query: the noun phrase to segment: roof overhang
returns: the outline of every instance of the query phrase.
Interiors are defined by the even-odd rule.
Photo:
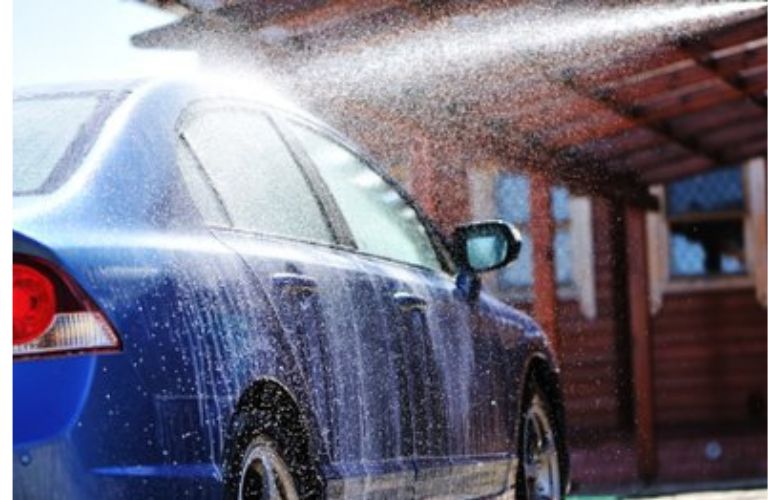
[[[458,135],[467,147],[486,147],[516,163],[547,165],[554,175],[569,184],[582,187],[597,183],[626,186],[626,193],[646,193],[634,188],[665,182],[766,154],[766,10],[763,3],[717,21],[703,28],[665,37],[652,45],[623,50],[600,68],[575,60],[554,65],[539,61],[535,53],[524,54],[514,62],[502,59],[474,68],[472,76],[449,81],[421,81],[396,90],[400,95],[369,96],[339,95],[375,107],[389,107],[399,112],[417,114],[427,128],[437,127],[463,131]],[[311,60],[365,57],[367,47],[384,47],[451,18],[492,14],[493,3],[480,9],[473,2],[302,0],[275,2],[263,0],[234,3],[188,15],[176,23],[134,36],[136,46],[204,49],[212,34],[228,40],[247,35],[249,47],[263,47],[275,60],[301,72]],[[316,83],[307,72],[298,88],[311,94]]]

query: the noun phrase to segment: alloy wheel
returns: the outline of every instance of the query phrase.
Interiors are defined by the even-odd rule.
[[[534,395],[524,417],[523,438],[523,468],[527,498],[541,500],[561,500],[561,481],[556,436],[543,399],[538,394]]]
[[[244,455],[238,488],[238,500],[298,500],[297,489],[289,469],[278,453],[267,443],[260,441],[256,441],[249,446]]]

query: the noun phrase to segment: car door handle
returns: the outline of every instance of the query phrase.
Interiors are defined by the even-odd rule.
[[[419,296],[406,292],[396,292],[394,295],[394,302],[404,311],[410,311],[415,309],[420,310],[425,310],[427,307],[427,301]]]
[[[303,292],[314,292],[317,288],[317,281],[312,277],[304,275],[292,273],[276,273],[271,276],[273,285],[280,288]]]

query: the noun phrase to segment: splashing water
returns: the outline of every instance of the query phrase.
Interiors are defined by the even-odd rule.
[[[391,119],[424,124],[446,144],[459,133],[481,130],[497,116],[503,124],[511,116],[523,127],[513,133],[552,128],[551,117],[573,105],[561,84],[567,75],[574,75],[585,83],[600,83],[601,72],[609,71],[615,76],[643,59],[679,49],[675,42],[694,39],[708,31],[756,14],[768,5],[765,1],[711,3],[649,2],[631,6],[526,4],[500,9],[475,9],[437,19],[414,19],[405,27],[402,21],[386,26],[338,29],[336,34],[296,33],[272,26],[255,31],[249,40],[260,40],[263,50],[243,48],[238,41],[216,39],[216,55],[209,59],[235,81],[255,70],[363,144],[377,144],[373,154],[389,166],[402,162],[400,151],[410,148],[410,139],[399,137]],[[533,102],[547,109],[520,111]],[[367,113],[370,109],[383,112],[383,121]],[[577,122],[573,130],[589,125]]]
[[[627,6],[608,6],[592,3],[573,5],[526,3],[504,8],[475,8],[435,20],[412,19],[406,27],[401,19],[387,26],[349,27],[317,33],[295,33],[278,26],[268,26],[231,39],[197,34],[211,55],[208,60],[232,80],[241,80],[255,70],[348,132],[355,129],[372,127],[361,123],[343,125],[352,118],[344,111],[356,103],[385,109],[395,114],[407,115],[423,123],[440,124],[461,119],[463,128],[478,126],[462,115],[484,103],[478,114],[488,117],[488,108],[503,102],[505,110],[513,110],[547,94],[556,97],[564,91],[559,85],[565,75],[577,75],[582,81],[599,80],[599,71],[609,69],[616,72],[645,56],[675,49],[675,42],[691,38],[764,10],[768,2],[758,1],[712,3],[656,1]],[[547,125],[540,121],[532,127]]]
[[[587,71],[603,68],[634,54],[648,50],[683,37],[691,37],[764,7],[767,2],[732,2],[702,5],[698,3],[672,4],[664,2],[624,7],[546,7],[531,5],[449,17],[412,31],[345,48],[333,53],[323,53],[323,40],[317,40],[319,53],[297,58],[290,68],[295,86],[311,96],[323,93],[387,100],[423,85],[438,93],[449,90],[472,93],[503,90],[507,95],[514,86],[527,85],[527,78],[537,77],[540,71],[574,67]]]

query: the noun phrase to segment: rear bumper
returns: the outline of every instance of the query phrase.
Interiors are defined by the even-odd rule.
[[[222,485],[219,472],[215,466],[202,464],[187,465],[157,466],[136,465],[90,468],[83,463],[80,451],[67,438],[59,438],[50,442],[29,447],[15,447],[13,461],[14,499],[67,499],[136,498],[160,500],[174,498],[197,499],[217,499],[222,497]]]
[[[222,483],[219,468],[213,463],[185,462],[183,457],[165,453],[158,447],[155,429],[163,426],[151,405],[155,398],[150,393],[140,398],[121,367],[127,363],[123,356],[86,356],[18,362],[14,364],[14,453],[13,457],[14,499],[185,498],[215,499],[221,497]],[[113,379],[106,373],[118,375]]]
[[[77,424],[91,387],[96,365],[96,358],[92,356],[79,356],[77,357],[31,361],[22,361],[14,363],[13,372],[13,436],[14,446],[27,446],[49,441],[72,430]]]

